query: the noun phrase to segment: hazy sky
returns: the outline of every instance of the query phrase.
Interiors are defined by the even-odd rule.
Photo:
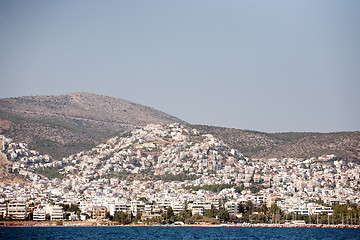
[[[321,0],[275,1],[182,0],[174,1],[164,0],[94,1],[84,0],[38,1],[0,0],[0,98],[33,95],[56,95],[82,91],[122,98],[166,112],[191,123],[212,125],[272,132],[297,131],[319,131],[324,132],[360,130],[360,0]]]

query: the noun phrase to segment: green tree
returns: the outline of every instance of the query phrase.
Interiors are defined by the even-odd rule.
[[[251,214],[249,217],[250,222],[253,223],[263,223],[267,222],[267,218],[266,215],[261,213],[262,214]]]
[[[229,213],[224,207],[220,207],[219,210],[218,214],[218,218],[219,220],[224,222],[229,220],[230,216],[229,217]]]
[[[191,218],[192,212],[189,210],[183,210],[185,211],[180,211],[178,215],[178,220],[184,222],[184,223],[189,219]]]
[[[116,221],[120,223],[125,225],[126,224],[132,223],[131,222],[130,216],[127,213],[116,211],[114,215],[114,221]]]
[[[133,221],[133,222],[137,222],[141,220],[142,216],[142,212],[137,212]]]
[[[254,209],[254,208],[253,204],[251,200],[248,200],[245,204],[245,212],[249,212],[252,213]]]
[[[214,209],[206,209],[204,215],[205,216],[211,218],[215,218],[217,215],[217,211]]]
[[[141,201],[145,203],[147,202],[147,198],[145,197],[141,197],[137,200],[140,201]]]
[[[25,219],[26,221],[30,221],[33,220],[33,213],[29,213],[26,217]]]
[[[105,217],[105,218],[111,220],[109,221],[113,221],[114,216],[113,218],[112,214],[111,216],[109,212],[106,212]]]
[[[276,203],[273,203],[270,208],[269,211],[270,213],[277,214],[282,212],[280,208],[278,207]]]
[[[167,209],[166,214],[166,219],[171,221],[172,222],[174,221],[174,217],[175,215],[171,206],[170,205]]]
[[[268,210],[267,206],[264,204],[259,207],[255,209],[255,211],[260,212],[266,213]]]
[[[244,184],[240,184],[240,185],[235,187],[235,192],[240,193],[244,190]]]
[[[80,210],[78,205],[76,204],[71,204],[69,208],[68,209],[69,212],[76,212]]]
[[[239,203],[238,206],[238,212],[241,213],[245,213],[245,205],[241,203]]]

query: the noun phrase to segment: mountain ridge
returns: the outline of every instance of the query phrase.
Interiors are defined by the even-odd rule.
[[[128,131],[151,123],[158,124],[167,124],[175,122],[185,123],[184,121],[165,113],[149,107],[118,98],[111,97],[88,93],[77,92],[64,95],[54,96],[31,96],[0,99],[0,133],[21,142],[25,141],[34,149],[44,153],[52,152],[55,157],[61,158],[66,156],[96,145],[106,140],[110,137],[120,132]],[[57,151],[53,148],[62,148],[63,153]]]
[[[221,127],[201,125],[191,125],[180,119],[155,109],[131,102],[123,99],[82,92],[77,92],[58,96],[31,96],[0,99],[0,134],[20,142],[26,142],[30,148],[38,151],[42,154],[48,154],[58,159],[81,151],[90,149],[114,136],[151,124],[170,124],[175,122],[189,125],[204,133],[211,134],[233,148],[252,158],[281,158],[285,157],[306,158],[328,154],[334,154],[339,157],[354,160],[360,160],[360,132],[310,133],[306,132],[270,133]]]
[[[250,130],[245,130],[212,126],[200,125],[192,125],[192,127],[196,128],[201,132],[205,132],[211,134],[227,143],[231,147],[235,148],[247,156],[254,158],[282,158],[286,157],[299,158],[309,158],[329,154],[333,154],[339,157],[358,161],[360,158],[360,131],[348,132],[333,132],[329,133],[313,132],[295,132],[273,133],[268,133]]]

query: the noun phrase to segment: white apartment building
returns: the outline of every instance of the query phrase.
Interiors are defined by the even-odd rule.
[[[63,208],[60,206],[56,205],[52,207],[51,210],[50,216],[50,220],[63,220],[64,216]]]
[[[33,220],[36,221],[45,221],[46,217],[46,213],[45,209],[35,209],[33,213]]]
[[[131,204],[129,204],[126,202],[119,202],[121,203],[116,203],[115,206],[115,212],[123,212],[129,214],[132,212],[132,208]]]
[[[147,204],[146,202],[145,207],[144,209],[147,214],[150,214],[152,211],[152,204],[148,203]]]
[[[174,214],[178,214],[185,209],[184,204],[180,202],[172,202],[171,206],[173,210]]]
[[[211,202],[200,202],[196,201],[194,202],[189,204],[189,209],[192,210],[192,214],[194,215],[195,214],[204,215],[205,211],[212,208],[212,206]]]
[[[228,214],[232,214],[236,215],[238,211],[237,208],[238,210],[238,206],[237,202],[233,201],[230,201],[225,203],[225,209],[230,213]]]
[[[134,215],[135,214],[139,212],[143,212],[145,207],[144,203],[140,201],[131,201],[131,211]]]
[[[6,203],[0,203],[0,217],[5,217],[6,215]]]
[[[310,211],[308,207],[306,206],[300,206],[294,205],[296,206],[292,206],[286,210],[290,213],[292,213],[305,215],[309,215],[310,213]]]
[[[168,200],[163,200],[161,201],[160,201],[158,205],[159,205],[160,210],[165,211],[166,211],[169,206],[171,206],[171,202]]]
[[[7,212],[8,216],[10,216],[14,219],[25,219],[27,211],[27,204],[25,201],[19,200],[13,200],[8,204],[8,208]]]
[[[310,208],[310,213],[313,214],[317,214],[326,213],[331,214],[333,213],[333,209],[331,207],[327,207],[319,205],[312,205]]]

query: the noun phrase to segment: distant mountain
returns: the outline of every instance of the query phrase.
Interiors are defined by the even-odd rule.
[[[295,132],[283,133],[265,133],[261,132],[228,128],[200,125],[191,125],[202,133],[206,133],[211,134],[233,148],[252,158],[284,158],[288,157],[297,158],[306,158],[317,157],[328,154],[333,154],[340,158],[360,161],[360,132],[313,133],[299,133]]]
[[[137,104],[121,99],[87,93],[73,93],[59,96],[36,96],[0,99],[0,134],[19,142],[26,142],[30,149],[36,150],[43,154],[47,154],[57,159],[90,149],[114,136],[120,136],[125,132],[140,128],[150,124],[156,124],[167,125],[175,122],[187,125],[185,122],[175,117],[152,108]],[[340,158],[344,158],[352,160],[360,160],[360,132],[316,133],[266,133],[254,131],[199,125],[189,125],[204,134],[211,134],[218,139],[247,156],[253,158],[282,158],[286,157],[301,158],[316,157],[327,154],[333,154]]]
[[[0,134],[13,139],[19,142],[26,142],[31,149],[37,150],[41,153],[48,154],[56,158],[61,158],[92,147],[121,132],[128,131],[150,124],[167,124],[176,122],[180,123],[184,123],[184,121],[155,109],[121,99],[88,93],[77,92],[65,95],[57,96],[34,96],[0,99]]]

